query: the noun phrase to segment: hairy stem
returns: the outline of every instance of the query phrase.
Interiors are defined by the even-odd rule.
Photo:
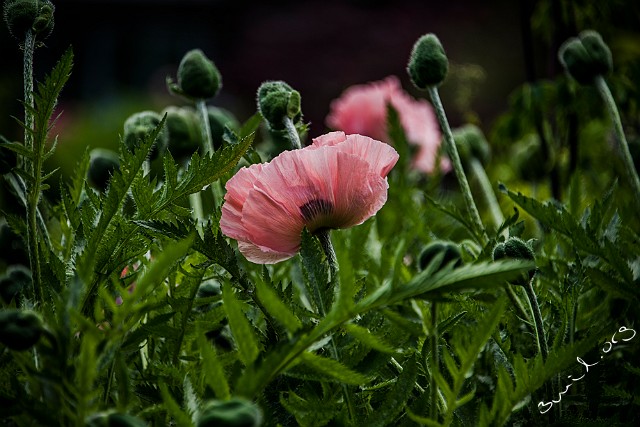
[[[496,197],[495,193],[484,168],[478,159],[472,158],[470,162],[470,167],[477,179],[480,185],[495,224],[498,229],[505,220]]]
[[[32,110],[34,106],[33,85],[33,58],[35,46],[35,36],[28,30],[25,35],[23,72],[25,105],[31,108],[25,108],[25,147],[31,151],[33,156],[31,159],[23,159],[26,170],[33,178],[32,182],[28,183],[28,192],[26,208],[27,212],[27,237],[34,298],[36,303],[42,303],[43,297],[41,282],[37,216],[38,212],[38,204],[40,196],[42,156],[42,147],[34,147],[34,117]],[[43,145],[43,141],[38,141],[39,145]]]
[[[546,361],[548,357],[548,349],[544,331],[544,327],[541,313],[535,293],[533,287],[535,276],[530,280],[529,280],[525,286],[525,290],[530,303],[533,314],[538,347],[544,361]]]
[[[200,127],[204,145],[205,153],[210,154],[214,152],[213,142],[206,103],[205,99],[200,99],[196,101],[196,107],[199,115],[200,121]]]
[[[293,149],[301,149],[301,141],[294,124],[291,118],[286,115],[283,120],[284,125],[287,133],[287,136],[291,144]]]
[[[482,236],[485,242],[489,239],[483,225],[476,205],[472,195],[454,140],[445,112],[436,87],[431,85],[428,89],[442,132],[444,136],[445,147],[450,158],[459,184],[461,188],[463,197],[467,208],[477,232]]]
[[[598,76],[595,80],[596,86],[605,104],[613,125],[615,134],[623,160],[627,175],[634,192],[634,196],[637,206],[640,207],[640,179],[634,165],[629,149],[622,125],[619,113],[615,101],[607,84],[602,76]]]
[[[432,363],[430,379],[430,418],[435,421],[437,421],[438,415],[437,407],[438,397],[438,391],[435,376],[438,371],[439,367],[438,340],[437,317],[437,303],[432,300],[431,309],[432,331],[431,343]]]

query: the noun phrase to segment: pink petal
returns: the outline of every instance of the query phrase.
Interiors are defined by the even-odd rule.
[[[344,142],[346,140],[346,136],[344,132],[340,131],[334,131],[318,137],[314,138],[312,146],[314,147],[329,146],[333,146],[340,143]]]
[[[398,160],[399,156],[395,149],[388,145],[362,135],[349,135],[344,143],[340,144],[338,147],[340,151],[354,155],[365,160],[369,163],[371,170],[377,172],[382,178],[386,177]]]
[[[283,253],[281,252],[276,252],[268,248],[260,247],[249,242],[238,241],[238,248],[247,260],[259,264],[273,264],[294,257],[296,252]]]
[[[260,174],[263,168],[263,164],[255,164],[241,169],[227,182],[226,186],[227,192],[224,197],[225,201],[222,207],[222,215],[220,225],[222,232],[228,236],[238,240],[247,240],[247,233],[242,222],[242,212],[243,206],[249,193]]]

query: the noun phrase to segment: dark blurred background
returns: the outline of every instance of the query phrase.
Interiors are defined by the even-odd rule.
[[[210,104],[230,109],[242,122],[255,112],[255,91],[263,80],[285,80],[302,93],[302,105],[306,121],[311,121],[311,137],[323,133],[330,102],[349,86],[396,74],[413,96],[422,97],[409,83],[405,68],[412,45],[420,35],[432,31],[441,39],[451,63],[451,72],[441,90],[453,126],[472,120],[487,130],[507,107],[510,93],[526,81],[554,77],[562,72],[556,59],[557,46],[568,37],[586,28],[598,29],[612,48],[616,62],[622,54],[639,56],[640,3],[634,0],[598,2],[574,0],[498,0],[480,1],[354,0],[288,1],[208,0],[54,0],[56,26],[44,46],[36,50],[35,79],[42,79],[69,45],[75,52],[75,69],[59,103],[64,113],[55,130],[60,134],[59,149],[54,162],[68,163],[88,145],[115,147],[126,116],[143,109],[161,110],[171,104],[180,105],[184,102],[166,92],[165,77],[174,75],[185,51],[200,47],[215,63],[223,75],[223,90]],[[0,133],[12,140],[22,140],[21,132],[10,116],[22,117],[22,54],[4,25],[0,32]]]

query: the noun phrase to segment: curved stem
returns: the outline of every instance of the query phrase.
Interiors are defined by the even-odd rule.
[[[532,309],[537,340],[538,348],[544,361],[546,361],[548,356],[548,349],[545,336],[541,312],[537,300],[533,287],[534,275],[527,283],[524,287]]]
[[[602,75],[595,78],[595,84],[606,106],[614,128],[614,132],[619,145],[627,175],[634,191],[634,197],[637,204],[640,208],[640,179],[634,165],[629,149],[622,125],[619,113],[615,101],[607,84]]]
[[[501,210],[494,191],[484,168],[478,159],[472,158],[470,162],[470,166],[480,185],[497,229],[501,226],[504,221],[504,217]]]
[[[442,131],[444,136],[445,147],[450,158],[459,184],[460,185],[467,209],[471,217],[473,223],[477,231],[483,238],[485,243],[488,238],[472,195],[453,137],[445,112],[436,87],[432,86],[427,89],[430,96]]]
[[[293,149],[301,149],[301,141],[294,124],[291,118],[286,115],[283,120],[288,139],[291,143]]]
[[[198,112],[200,120],[200,126],[205,152],[206,153],[210,154],[214,152],[214,149],[207,108],[205,99],[200,99],[196,101],[196,105]]]

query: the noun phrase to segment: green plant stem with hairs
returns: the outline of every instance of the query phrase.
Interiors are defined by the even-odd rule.
[[[38,239],[38,224],[37,219],[38,207],[41,191],[41,173],[43,158],[43,147],[44,141],[35,141],[34,134],[34,115],[33,110],[34,106],[33,85],[33,58],[35,47],[35,35],[30,31],[26,31],[23,49],[24,53],[23,73],[24,83],[25,121],[25,147],[32,152],[32,159],[24,159],[25,170],[34,179],[27,183],[28,190],[27,197],[27,235],[29,256],[33,287],[34,298],[36,303],[42,303],[44,299],[42,289],[39,246]]]
[[[472,158],[469,163],[470,168],[480,185],[483,194],[485,198],[493,220],[496,227],[500,227],[504,221],[504,217],[501,210],[494,191],[484,168],[479,160],[475,158]]]
[[[612,122],[616,138],[622,157],[627,175],[634,192],[634,197],[637,207],[640,207],[640,179],[634,165],[633,161],[625,135],[618,110],[615,101],[609,88],[606,82],[602,76],[595,77],[595,85],[604,102]]]
[[[548,350],[540,308],[533,287],[533,282],[535,279],[535,275],[529,280],[528,280],[525,286],[525,290],[532,309],[536,336],[537,340],[538,349],[544,361],[546,361],[548,357],[549,350]]]
[[[287,136],[291,143],[293,149],[302,149],[300,138],[294,124],[292,119],[286,115],[283,119],[284,126],[287,133]]]
[[[455,174],[461,189],[464,200],[472,221],[477,233],[483,237],[483,243],[488,242],[488,237],[481,219],[476,205],[472,195],[468,181],[465,174],[459,154],[455,144],[452,132],[447,119],[446,114],[438,93],[437,87],[430,85],[427,89],[433,104],[444,138],[445,147],[452,162]]]
[[[430,418],[436,422],[438,418],[437,401],[438,403],[438,391],[435,376],[439,370],[438,338],[437,317],[437,302],[432,300],[431,307],[432,335],[431,340],[432,365],[430,379]]]
[[[339,267],[335,251],[331,242],[329,229],[323,229],[315,233],[319,240],[322,248],[326,256],[329,267],[330,279],[330,285],[334,287],[339,287]],[[347,405],[351,421],[354,422],[356,413],[353,404],[350,390],[346,384],[341,384],[345,401]],[[319,314],[324,318],[327,314],[320,290],[315,285],[313,291],[318,304]],[[340,353],[332,336],[330,342],[330,350],[334,359],[340,362]]]
[[[198,99],[196,102],[196,108],[198,112],[201,132],[203,140],[205,152],[207,155],[211,155],[215,152],[207,107],[205,99]],[[190,201],[191,205],[194,210],[194,216],[200,220],[204,221],[205,217],[203,209],[202,198],[200,192],[191,194]],[[220,207],[223,194],[222,189],[218,181],[216,181],[210,186],[216,208]]]

